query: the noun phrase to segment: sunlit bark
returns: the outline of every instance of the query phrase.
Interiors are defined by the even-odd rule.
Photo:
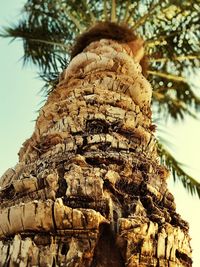
[[[165,167],[160,165],[156,150],[156,142],[153,132],[150,107],[152,89],[150,84],[141,73],[140,59],[143,53],[141,49],[135,55],[132,50],[135,45],[129,46],[109,40],[102,40],[92,43],[80,54],[75,57],[61,76],[58,86],[50,95],[37,120],[35,130],[31,138],[24,143],[19,153],[19,162],[14,170],[10,169],[1,178],[0,204],[0,266],[127,266],[191,266],[191,251],[188,233],[188,224],[182,220],[175,210],[174,198],[167,188],[166,180],[169,174]]]

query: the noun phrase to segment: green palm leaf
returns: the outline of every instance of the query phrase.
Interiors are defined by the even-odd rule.
[[[157,146],[158,144],[158,152],[160,156],[161,162],[163,164],[168,167],[168,168],[171,172],[174,179],[174,181],[179,180],[188,191],[193,195],[197,194],[200,199],[200,183],[198,182],[192,177],[186,173],[183,169],[183,164],[182,164],[175,159],[171,153],[167,150],[165,146],[158,141]]]

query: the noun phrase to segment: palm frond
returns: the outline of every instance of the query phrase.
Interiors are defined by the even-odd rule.
[[[173,60],[174,61],[179,61],[192,60],[199,59],[200,57],[200,55],[186,55],[184,56],[175,56],[171,59],[167,58],[168,57],[158,58],[153,58],[151,59],[150,57],[149,62],[164,62]]]
[[[161,163],[166,165],[171,172],[174,179],[174,181],[179,180],[183,185],[186,190],[193,195],[197,194],[200,199],[200,183],[184,171],[182,167],[182,164],[175,159],[169,151],[164,146],[164,145],[159,142],[158,143],[158,151],[161,161]]]
[[[183,119],[186,114],[196,119],[197,118],[195,114],[190,110],[187,107],[184,102],[177,99],[173,97],[168,94],[168,95],[156,92],[153,92],[153,98],[155,103],[154,104],[157,102],[158,106],[158,112],[162,112],[166,114],[166,116],[172,115],[170,116],[177,121],[178,118]]]
[[[154,12],[156,12],[157,7],[161,5],[160,4],[161,0],[155,3],[153,2],[155,1],[152,1],[148,9],[145,14],[138,19],[133,25],[131,28],[134,30],[136,30],[136,29],[144,24],[146,20],[150,18]]]
[[[156,76],[158,76],[166,79],[172,81],[170,80],[177,82],[186,82],[186,79],[183,77],[167,73],[157,71],[153,71],[149,70],[148,73],[149,74]]]
[[[139,1],[134,1],[134,3],[130,4],[132,5],[126,7],[127,14],[126,15],[122,21],[124,23],[129,24],[129,22],[133,17],[135,13],[138,8],[139,4]]]
[[[104,20],[107,21],[108,21],[108,15],[107,4],[107,0],[104,0],[104,7],[103,5],[104,9],[103,7]]]
[[[114,0],[112,0],[111,9],[111,22],[116,22],[116,1]]]

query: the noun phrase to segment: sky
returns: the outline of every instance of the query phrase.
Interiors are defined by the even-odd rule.
[[[23,49],[22,42],[18,40],[10,43],[10,39],[1,39],[0,40],[0,132],[0,176],[9,168],[15,166],[18,160],[17,154],[24,141],[31,136],[34,128],[34,121],[37,117],[37,111],[42,105],[44,98],[40,92],[43,84],[38,78],[36,69],[30,65],[23,67],[23,61],[21,60],[23,53]],[[200,120],[195,120],[187,117],[184,122],[174,124],[171,122],[167,123],[163,122],[162,127],[166,136],[172,143],[171,148],[179,161],[185,164],[185,170],[200,182]],[[190,227],[190,233],[192,238],[193,258],[194,262],[193,267],[200,267],[200,247],[199,243],[200,237],[200,201],[197,197],[191,196],[187,193],[180,183],[173,184],[173,178],[169,178],[169,187],[175,198],[177,206],[177,210],[185,220],[189,221]],[[20,9],[26,1],[22,0],[0,0],[0,25],[7,25],[16,21],[20,18]]]

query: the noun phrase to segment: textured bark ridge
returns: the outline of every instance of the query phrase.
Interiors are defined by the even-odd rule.
[[[102,40],[90,44],[84,51],[73,59],[64,73],[56,90],[52,92],[40,113],[32,137],[24,143],[19,153],[19,162],[14,169],[9,169],[0,180],[0,266],[49,266],[88,267],[125,266],[129,267],[140,266],[191,266],[191,251],[188,233],[188,224],[176,213],[174,199],[167,187],[166,180],[169,174],[165,167],[159,164],[156,149],[156,141],[153,133],[154,127],[151,123],[150,103],[151,99],[151,86],[141,73],[141,67],[134,60],[126,45],[122,45],[110,40]]]

